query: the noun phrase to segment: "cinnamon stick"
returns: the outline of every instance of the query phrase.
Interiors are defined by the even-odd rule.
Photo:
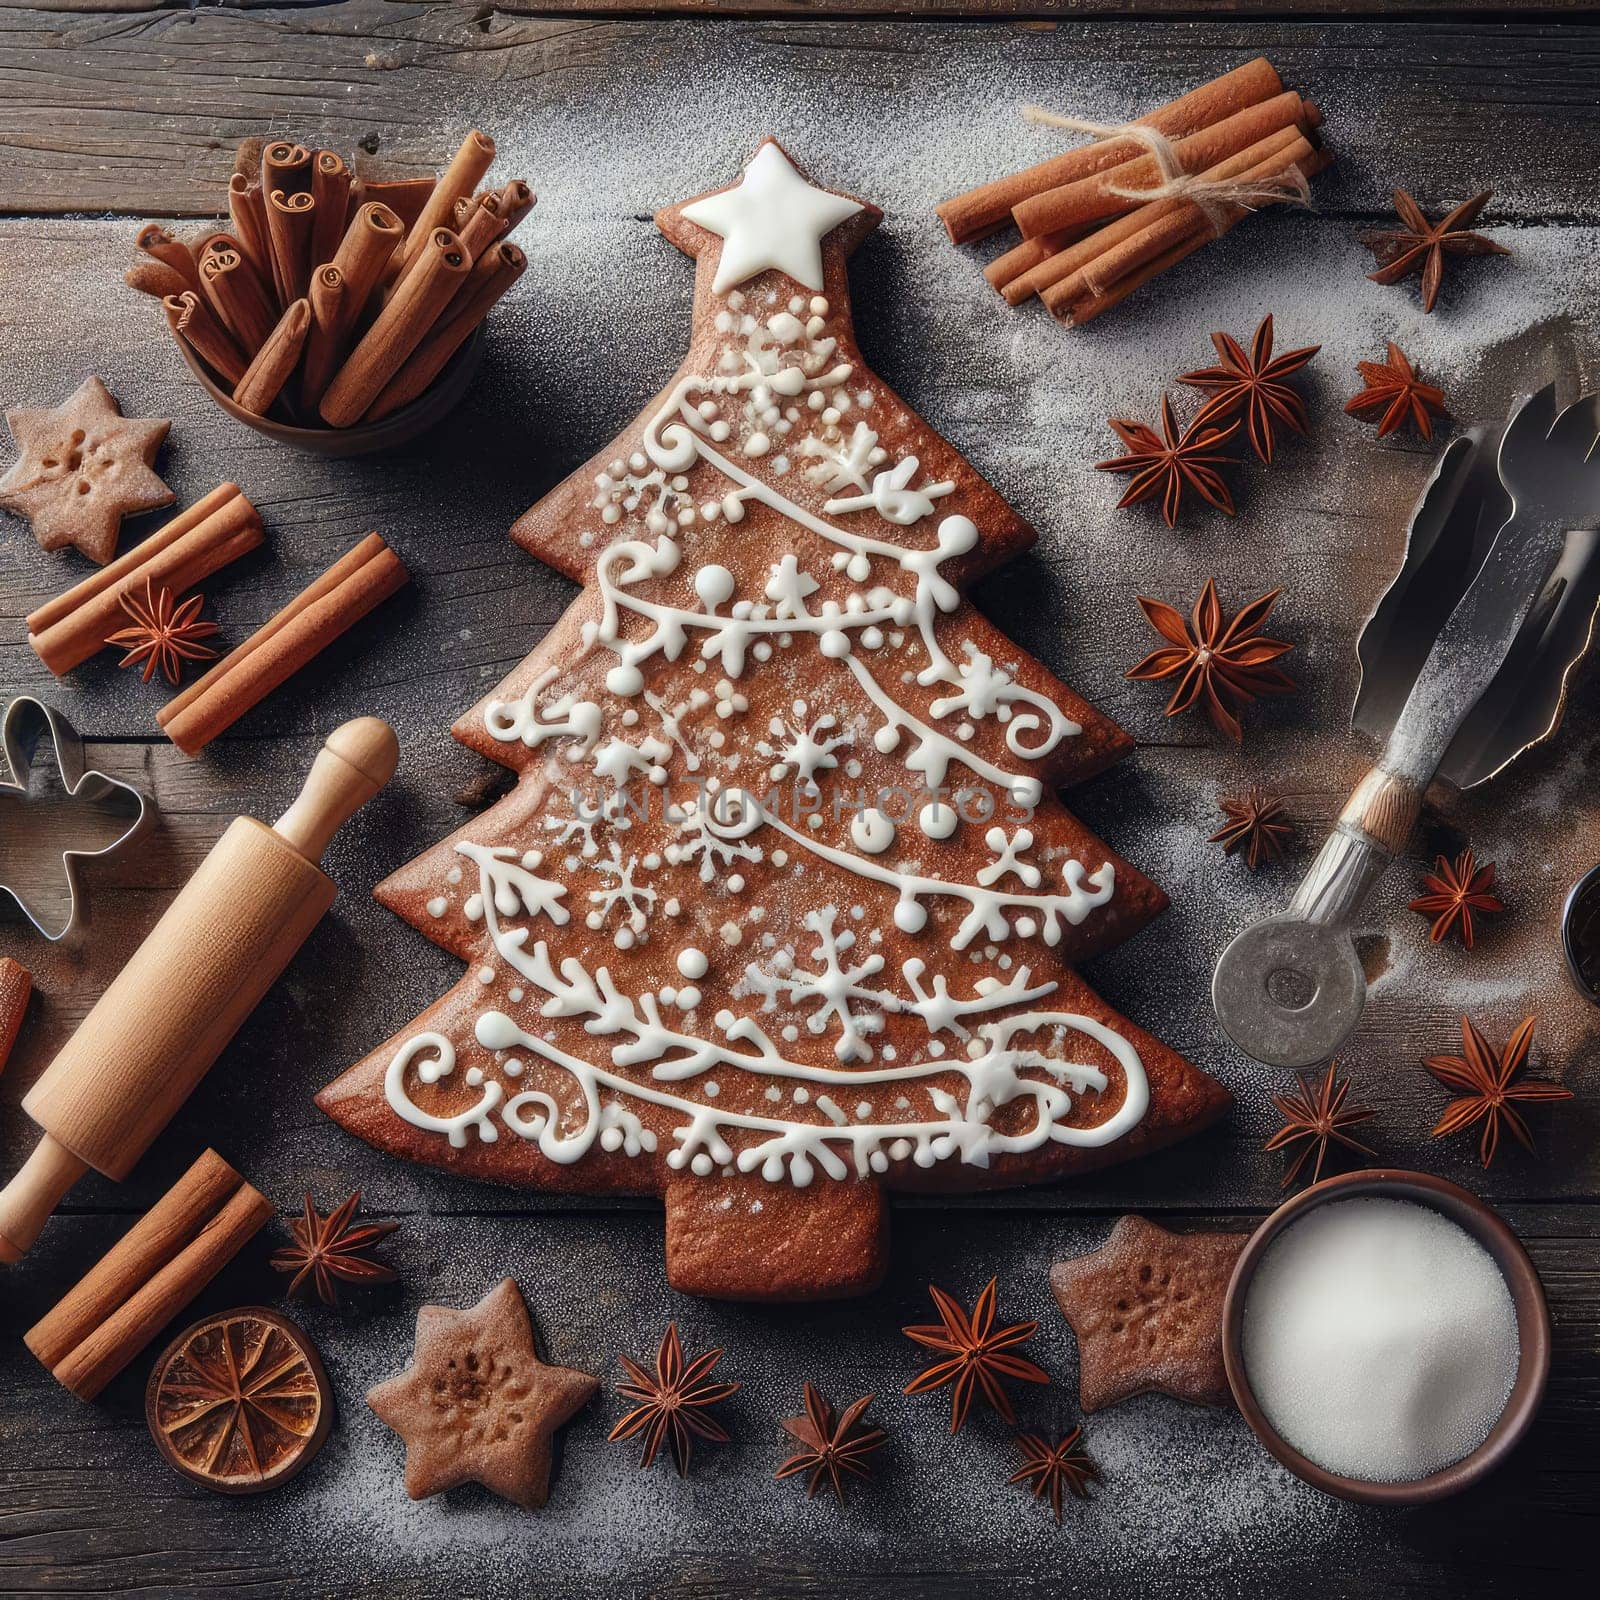
[[[136,245],[138,249],[178,273],[187,288],[199,290],[198,274],[194,255],[188,246],[158,224],[152,223],[142,228],[136,238]]]
[[[440,177],[408,234],[402,257],[402,266],[406,265],[423,250],[437,229],[448,226],[452,217],[452,208],[457,199],[472,194],[492,163],[495,153],[495,142],[479,130],[472,130],[466,137],[447,169]]]
[[[263,193],[268,195],[274,189],[280,189],[287,194],[308,190],[311,182],[311,153],[307,148],[291,141],[273,142],[263,147],[259,180]]]
[[[465,224],[459,233],[461,244],[471,262],[476,263],[488,246],[503,235],[503,223],[500,195],[496,192],[487,192],[469,203],[469,213]]]
[[[273,281],[280,304],[286,306],[303,295],[309,277],[311,236],[315,220],[315,199],[308,189],[291,193],[275,188],[266,193],[266,211],[268,234],[271,246]]]
[[[213,1151],[209,1149],[51,1311],[24,1336],[28,1347],[64,1386],[83,1399],[92,1399],[205,1287],[272,1215],[272,1204]]]
[[[536,203],[536,196],[524,179],[512,179],[505,184],[499,192],[499,202],[501,225],[500,237],[504,238],[517,227]]]
[[[300,298],[291,303],[263,343],[232,392],[235,403],[253,415],[264,416],[276,401],[298,365],[306,342],[310,324],[310,308],[308,299]]]
[[[30,973],[11,957],[0,957],[0,1071],[3,1071],[19,1030],[30,999],[32,984]]]
[[[1110,222],[1008,282],[1001,291],[1008,303],[1015,305],[1081,270],[1093,270],[1094,263],[1109,251],[1138,236],[1161,219],[1182,214],[1189,223],[1201,215],[1193,203],[1178,196],[1145,204]],[[1205,181],[1222,182],[1242,179],[1261,164],[1294,149],[1309,155],[1310,145],[1296,127],[1290,125],[1200,174]],[[1295,157],[1289,157],[1273,174],[1284,172]]]
[[[330,643],[409,581],[408,570],[380,536],[373,532],[353,548],[245,642],[170,701],[159,711],[157,721],[178,748],[193,756],[323,650]]]
[[[313,157],[311,172],[311,190],[315,203],[315,217],[311,238],[309,264],[312,270],[332,262],[344,234],[350,179],[345,161],[333,151],[318,150]]]
[[[236,383],[245,371],[247,361],[208,303],[192,290],[185,290],[181,294],[165,297],[163,307],[169,327],[176,339],[190,347],[208,367],[227,383]]]
[[[1092,229],[1069,229],[1024,240],[991,262],[984,270],[985,279],[1008,299],[1007,286],[1043,262],[1084,237]]]
[[[275,293],[272,271],[272,257],[264,201],[259,185],[252,182],[236,171],[229,180],[229,213],[241,251],[258,277]]]
[[[438,184],[434,176],[391,180],[359,179],[364,203],[382,204],[398,217],[407,233],[422,214]]]
[[[264,530],[258,512],[236,483],[225,483],[76,586],[42,605],[26,618],[30,645],[48,669],[60,677],[103,648],[107,636],[123,625],[120,596],[144,588],[147,581],[178,594],[264,542]]]
[[[953,241],[960,244],[986,235],[1007,224],[1014,208],[1027,198],[1101,172],[1138,154],[1141,147],[1132,140],[1122,139],[1079,145],[1031,167],[947,200],[936,208]],[[1134,120],[1173,139],[1182,138],[1282,92],[1282,82],[1269,61],[1260,56]]]
[[[148,257],[142,257],[134,261],[124,272],[124,281],[128,286],[142,293],[163,299],[170,295],[180,295],[188,289],[188,285],[181,273],[161,261]]]
[[[207,1149],[132,1227],[25,1335],[26,1345],[45,1366],[53,1368],[126,1300],[130,1293],[170,1262],[242,1185],[241,1175],[212,1149]]]
[[[457,234],[438,227],[427,238],[420,264],[400,282],[369,330],[351,352],[322,399],[319,410],[323,420],[333,427],[350,426],[370,408],[378,395],[422,339],[471,267]]]
[[[1162,174],[1153,156],[1145,152],[1114,167],[1023,200],[1014,208],[1014,219],[1025,238],[1090,224],[1135,208],[1141,201],[1111,193],[1111,188],[1146,189],[1160,183]],[[1233,155],[1284,127],[1297,124],[1302,132],[1319,124],[1321,113],[1292,90],[1253,105],[1173,143],[1173,152],[1184,172],[1196,173]]]
[[[243,352],[250,355],[259,350],[273,329],[278,315],[271,291],[248,262],[238,240],[223,243],[223,238],[216,238],[208,243],[200,259],[199,267],[202,286],[208,302]]]
[[[1063,280],[1042,292],[1041,299],[1057,318],[1079,325],[1092,321],[1148,282],[1231,229],[1252,212],[1244,206],[1229,205],[1216,226],[1197,212],[1187,222],[1188,232],[1171,227],[1171,218],[1156,222],[1148,239],[1136,238],[1120,257],[1111,251],[1103,265],[1104,278]],[[1307,151],[1296,163],[1308,179],[1325,169],[1333,160],[1330,152],[1308,146]],[[1290,163],[1275,158],[1242,175],[1245,180],[1264,179],[1284,172]],[[1153,256],[1148,254],[1158,241],[1157,229],[1178,235],[1175,244]]]
[[[340,268],[329,262],[313,273],[309,291],[311,319],[306,342],[300,389],[302,407],[313,412],[343,358],[353,319],[346,315],[346,282]]]
[[[344,315],[351,326],[377,285],[386,267],[405,237],[405,228],[400,216],[384,202],[370,200],[363,203],[352,220],[333,260],[346,282]]]
[[[376,421],[416,399],[427,389],[459,348],[526,268],[526,257],[516,245],[503,240],[486,251],[446,312],[381,392],[363,420]]]

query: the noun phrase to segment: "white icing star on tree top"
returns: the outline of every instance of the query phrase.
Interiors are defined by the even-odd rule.
[[[724,239],[713,287],[719,293],[771,268],[779,269],[803,286],[818,292],[824,287],[821,241],[833,228],[865,209],[859,202],[815,187],[806,181],[775,142],[764,143],[733,187],[683,206],[681,216]]]

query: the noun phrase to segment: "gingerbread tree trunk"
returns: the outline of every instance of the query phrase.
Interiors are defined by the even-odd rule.
[[[474,1177],[567,1192],[658,1192],[666,1200],[668,1277],[682,1291],[738,1298],[818,1298],[870,1289],[886,1265],[885,1189],[958,1190],[1045,1180],[1158,1147],[1214,1119],[1228,1102],[1220,1086],[1106,1006],[1068,967],[1135,932],[1165,905],[1163,894],[1069,815],[1053,792],[1123,755],[1129,739],[984,620],[962,596],[975,577],[1026,548],[1034,534],[965,460],[863,365],[851,325],[845,259],[882,215],[864,202],[815,187],[767,140],[734,185],[661,212],[658,226],[698,263],[692,345],[684,365],[643,417],[517,522],[515,540],[584,585],[584,592],[520,667],[453,729],[459,739],[520,775],[509,796],[379,886],[379,898],[470,966],[458,987],[318,1096],[321,1107],[371,1144]]]

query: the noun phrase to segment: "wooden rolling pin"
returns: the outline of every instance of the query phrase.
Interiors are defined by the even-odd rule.
[[[336,888],[316,864],[337,829],[387,782],[397,766],[398,746],[393,729],[376,718],[360,718],[336,729],[317,756],[299,797],[271,829],[251,817],[237,817],[21,1104],[44,1132],[32,1155],[0,1195],[0,1262],[15,1263],[26,1252],[63,1196],[89,1167],[121,1181],[196,1085],[332,903]]]

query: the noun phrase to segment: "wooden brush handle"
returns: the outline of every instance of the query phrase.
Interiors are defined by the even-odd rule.
[[[338,728],[320,752],[299,797],[273,830],[249,817],[237,817],[22,1103],[46,1136],[35,1154],[0,1195],[0,1260],[14,1261],[28,1249],[55,1205],[88,1166],[120,1181],[186,1098],[281,972],[334,899],[334,886],[315,864],[337,828],[392,776],[399,753],[393,730],[378,720],[365,717]]]

